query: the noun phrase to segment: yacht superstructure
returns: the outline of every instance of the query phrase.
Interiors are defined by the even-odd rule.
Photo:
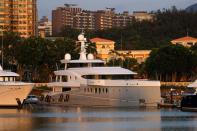
[[[25,100],[27,96],[28,96],[31,91],[33,87],[33,84],[31,83],[27,83],[16,81],[16,77],[20,76],[16,73],[9,71],[4,71],[0,65],[0,106],[18,106],[17,99],[21,101],[19,102],[23,102],[24,98]]]
[[[95,57],[91,54],[86,55],[86,50],[85,45],[86,39],[83,34],[78,35],[78,39],[81,44],[81,49],[80,56],[79,60],[71,60],[70,54],[66,54],[64,60],[61,60],[61,63],[65,64],[65,69],[61,70],[55,71],[56,78],[55,82],[48,83],[48,87],[53,87],[53,93],[50,95],[61,93],[61,97],[65,97],[65,104],[69,106],[104,106],[117,107],[128,106],[126,107],[133,106],[157,106],[161,99],[160,94],[161,96],[160,89],[160,81],[153,81],[133,79],[133,77],[136,73],[127,69],[120,67],[108,67],[104,66],[104,61],[93,58]]]

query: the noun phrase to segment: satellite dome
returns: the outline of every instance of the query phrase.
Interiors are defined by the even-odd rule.
[[[71,55],[68,53],[64,55],[66,56],[64,57],[66,61],[67,60],[71,60]]]
[[[88,53],[88,60],[93,60],[94,59],[94,55],[90,53],[89,55]]]
[[[83,41],[84,39],[84,35],[82,34],[81,33],[78,37],[79,42],[80,41]]]

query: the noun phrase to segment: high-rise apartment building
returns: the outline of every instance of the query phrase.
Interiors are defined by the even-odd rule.
[[[83,10],[80,8],[76,8],[70,7],[73,5],[66,4],[66,6],[64,7],[59,7],[52,11],[52,31],[54,36],[59,34],[65,26],[70,27],[75,29],[84,30],[101,30],[108,29],[114,27],[124,27],[130,24],[134,19],[138,21],[147,20],[152,20],[154,15],[147,12],[141,11],[136,11],[131,14],[130,15],[128,11],[124,11],[123,13],[115,13],[115,8],[107,8],[104,10],[91,11]]]
[[[133,17],[128,13],[130,12],[124,11],[123,13],[115,14],[112,19],[113,19],[112,23],[113,27],[124,27],[128,25],[132,22]]]
[[[50,21],[49,20],[47,16],[43,16],[38,23],[38,35],[43,38],[47,37],[52,36],[52,22]]]
[[[111,28],[113,27],[113,18],[115,14],[115,12],[113,10],[109,9],[105,10],[99,10],[95,12],[95,23],[96,27],[95,29],[97,30],[101,30]]]
[[[65,26],[69,27],[73,27],[73,21],[74,17],[76,14],[81,12],[83,10],[80,8],[64,7],[60,7],[56,8],[56,9],[52,11],[52,34],[55,35],[59,34],[61,32],[62,28],[66,27]]]
[[[74,17],[73,26],[75,29],[84,30],[82,29],[89,30],[94,30],[95,28],[95,17],[94,12],[88,11],[84,11],[77,13]]]
[[[1,36],[3,31],[8,31],[17,32],[19,33],[21,37],[24,37],[35,36],[36,34],[37,29],[36,31],[37,24],[36,26],[37,20],[37,8],[36,4],[37,0],[0,0],[0,34]]]

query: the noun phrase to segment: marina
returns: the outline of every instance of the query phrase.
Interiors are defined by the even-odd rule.
[[[165,130],[170,131],[178,130],[183,131],[192,131],[197,130],[197,124],[196,126],[197,118],[197,113],[193,112],[183,112],[177,109],[171,109],[141,108],[82,108],[78,107],[74,108],[50,107],[38,107],[40,108],[35,108],[31,110],[27,110],[23,109],[24,110],[8,109],[0,109],[0,130],[5,131],[13,131],[17,130],[24,131],[30,130],[35,131],[78,131],[76,130],[85,131],[93,131],[91,130],[98,131],[102,130],[115,131],[131,131],[129,130],[136,131],[161,131]]]
[[[81,0],[70,2],[62,0],[57,1],[41,0],[0,0],[0,131],[197,131],[197,13],[197,4],[195,0],[172,0],[169,2],[158,1],[136,0],[115,1],[111,2],[106,0],[100,1],[85,1]]]

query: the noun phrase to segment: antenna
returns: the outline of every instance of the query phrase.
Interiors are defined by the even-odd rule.
[[[187,27],[187,36],[189,36],[189,29]]]
[[[75,6],[77,6],[77,4],[71,4],[65,3],[64,6],[66,6],[68,8]]]
[[[111,11],[115,11],[115,8],[106,7],[106,9]]]
[[[2,41],[1,46],[1,53],[2,59],[1,57],[2,61],[2,69],[4,65],[3,57],[4,53],[3,55],[3,49],[4,37],[4,26],[2,26],[2,39],[1,43]]]
[[[81,28],[81,34],[84,34],[84,28]]]

